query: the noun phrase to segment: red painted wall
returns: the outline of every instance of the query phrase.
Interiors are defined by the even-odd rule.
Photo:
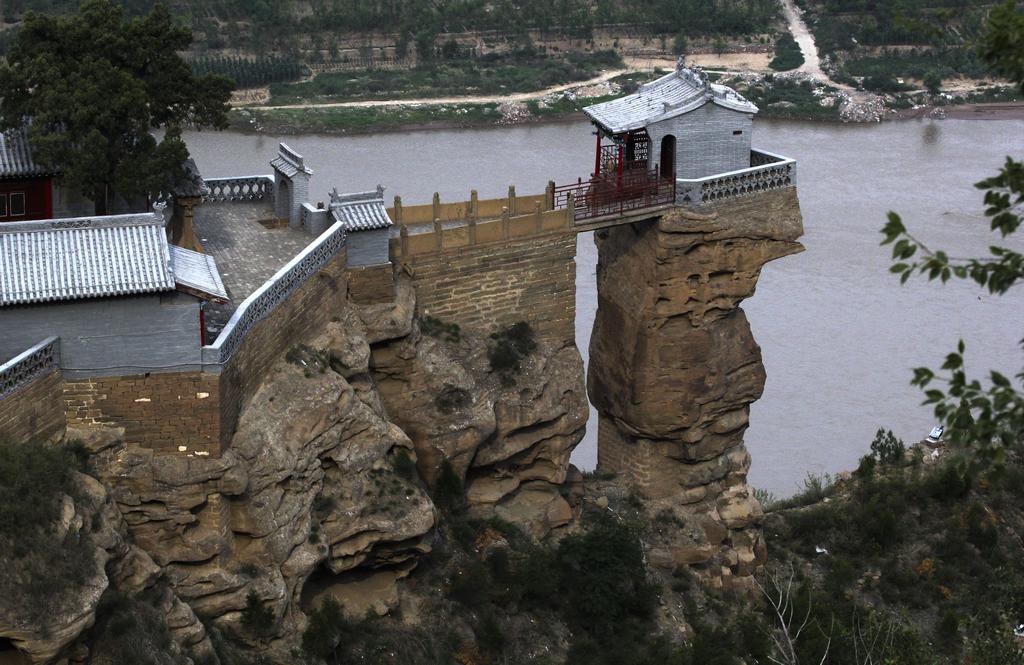
[[[51,177],[40,178],[21,180],[8,180],[0,181],[0,223],[5,222],[23,221],[52,218],[52,188]],[[24,194],[25,202],[24,215],[12,215],[11,194]]]

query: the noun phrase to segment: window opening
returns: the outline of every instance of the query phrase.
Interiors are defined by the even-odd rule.
[[[25,193],[11,193],[9,196],[9,216],[25,216]]]

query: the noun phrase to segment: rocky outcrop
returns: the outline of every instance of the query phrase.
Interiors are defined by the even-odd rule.
[[[331,575],[358,568],[407,567],[429,548],[425,537],[434,525],[434,507],[417,478],[396,471],[396,456],[403,454],[415,459],[411,443],[398,427],[384,419],[374,399],[364,398],[359,387],[373,385],[365,373],[369,347],[359,325],[346,329],[339,319],[309,345],[295,350],[281,362],[243,411],[230,449],[219,459],[158,455],[149,450],[114,446],[97,455],[95,467],[111,488],[135,542],[154,557],[176,591],[199,614],[244,636],[247,632],[237,624],[252,590],[276,618],[271,635],[250,636],[264,640],[299,633],[305,618],[300,602],[307,579],[321,567]]]
[[[0,635],[8,640],[33,663],[47,663],[70,651],[70,647],[94,624],[101,600],[107,592],[132,595],[155,590],[159,581],[160,569],[146,552],[126,538],[126,525],[116,504],[104,485],[89,475],[74,472],[74,496],[63,495],[60,519],[50,535],[56,548],[62,543],[76,542],[74,550],[65,553],[76,561],[65,560],[45,573],[60,581],[49,585],[41,581],[6,590],[0,596]],[[160,589],[159,609],[167,615],[172,643],[166,647],[169,663],[193,663],[184,653],[216,659],[204,628],[191,608],[169,589]],[[18,560],[10,561],[0,554],[7,575],[17,576]],[[74,652],[81,661],[90,653],[83,643]]]
[[[753,294],[762,265],[801,250],[802,223],[795,189],[789,188],[752,197],[741,197],[700,210],[678,208],[655,221],[596,232],[599,250],[597,318],[591,343],[588,391],[599,412],[599,468],[616,472],[648,501],[651,513],[663,508],[683,525],[678,542],[661,544],[657,559],[670,564],[696,564],[716,580],[747,578],[766,557],[757,525],[763,513],[745,479],[751,461],[743,442],[751,403],[760,397],[766,380],[761,355],[739,302]]]
[[[575,346],[538,340],[537,349],[522,359],[519,371],[504,377],[491,370],[487,350],[493,342],[487,338],[448,331],[434,337],[422,333],[373,348],[374,374],[388,412],[410,437],[416,449],[420,473],[432,485],[446,459],[465,484],[470,510],[479,517],[497,516],[522,526],[537,538],[570,521],[573,512],[563,493],[571,452],[583,437],[587,416],[582,360]]]

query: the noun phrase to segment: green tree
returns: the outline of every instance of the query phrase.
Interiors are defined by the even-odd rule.
[[[972,453],[968,458],[971,473],[991,465],[1000,466],[1008,449],[1019,448],[1024,440],[1024,394],[1017,388],[1024,387],[1024,370],[1012,378],[992,369],[986,381],[968,377],[964,363],[965,343],[961,340],[956,351],[949,353],[939,371],[924,367],[915,368],[912,383],[925,390],[926,404],[934,404],[935,415],[949,428],[948,437],[961,448]],[[890,212],[883,233],[883,245],[892,244],[893,265],[889,268],[905,282],[915,273],[926,275],[929,280],[970,279],[993,294],[1004,294],[1024,279],[1024,253],[1003,245],[991,245],[987,257],[953,257],[943,250],[931,248],[908,231],[898,214]],[[982,39],[981,54],[994,73],[1008,77],[1024,91],[1024,15],[1013,0],[1008,0],[992,10],[987,33]],[[1008,156],[1000,173],[975,184],[984,192],[985,213],[992,232],[998,232],[1003,239],[1017,232],[1022,221],[1019,213],[1024,202],[1024,164]]]
[[[0,69],[0,127],[18,127],[31,118],[29,135],[36,161],[59,172],[62,185],[77,190],[94,201],[96,214],[104,214],[115,192],[125,198],[143,196],[167,186],[178,174],[188,152],[180,134],[184,127],[225,129],[232,81],[217,75],[196,76],[178,53],[192,42],[189,29],[176,23],[168,11],[159,4],[145,17],[126,19],[122,9],[108,0],[85,0],[77,14],[62,17],[28,13]],[[153,131],[164,130],[159,140]]]
[[[923,83],[928,92],[933,95],[936,95],[940,93],[943,80],[941,74],[936,70],[932,69],[927,71],[924,75],[923,79]]]

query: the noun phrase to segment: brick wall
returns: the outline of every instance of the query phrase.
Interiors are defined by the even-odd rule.
[[[427,232],[407,232],[392,240],[392,261],[412,275],[419,315],[428,314],[464,327],[490,332],[526,319],[543,338],[564,341],[574,341],[576,237],[564,210],[475,223],[471,222],[430,226]]]
[[[0,400],[0,440],[8,442],[45,441],[60,435],[65,427],[63,407],[61,399],[61,373],[57,368],[39,376],[33,381]]]
[[[277,305],[269,315],[254,325],[220,374],[220,425],[219,429],[221,446],[226,449],[234,433],[239,414],[246,403],[259,388],[274,363],[291,348],[306,341],[320,332],[344,304],[347,294],[346,266],[348,253],[343,248],[327,264],[295,290],[286,300]]]
[[[113,425],[125,428],[125,441],[158,451],[220,456],[220,376],[198,372],[184,372],[84,379],[65,382],[63,386],[63,405],[68,424],[81,427],[97,425]]]
[[[374,266],[350,267],[347,274],[350,300],[358,304],[374,304],[392,302],[395,297],[395,289],[394,270],[390,262],[382,265]]]

